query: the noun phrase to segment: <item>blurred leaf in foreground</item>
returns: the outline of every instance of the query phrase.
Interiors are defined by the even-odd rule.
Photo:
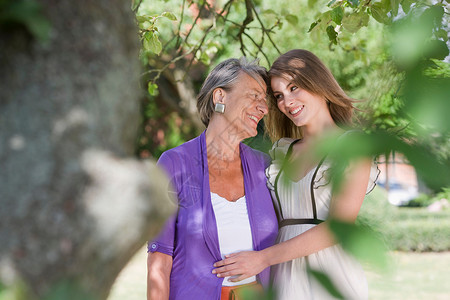
[[[377,237],[376,233],[367,226],[348,223],[335,220],[329,220],[329,227],[342,247],[346,251],[361,261],[366,262],[378,269],[383,271],[387,270],[388,265],[387,254],[387,248],[382,240]]]

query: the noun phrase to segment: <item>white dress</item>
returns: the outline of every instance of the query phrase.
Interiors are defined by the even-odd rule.
[[[267,184],[271,192],[278,215],[280,220],[295,219],[290,225],[280,226],[277,243],[288,240],[316,226],[317,220],[327,220],[331,198],[331,184],[327,175],[331,164],[325,159],[298,181],[292,181],[287,178],[284,171],[280,172],[283,161],[294,144],[294,139],[283,138],[276,142],[270,152],[273,162],[266,170]],[[358,262],[344,251],[338,244],[304,257],[299,258],[274,266],[272,272],[273,283],[279,300],[313,300],[335,299],[316,281],[307,272],[307,267],[325,273],[346,299],[355,299],[359,300],[368,299],[368,285],[362,268]],[[379,171],[375,164],[372,168],[367,193],[373,189]],[[311,196],[312,190],[314,194],[314,200]],[[305,223],[303,224],[292,224],[293,223]]]

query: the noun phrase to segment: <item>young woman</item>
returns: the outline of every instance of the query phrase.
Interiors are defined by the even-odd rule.
[[[352,161],[342,175],[345,179],[339,191],[332,190],[330,174],[331,161],[327,158],[315,159],[308,151],[317,139],[333,131],[339,132],[342,139],[352,132],[344,130],[351,125],[353,107],[352,99],[347,96],[338,84],[331,73],[315,55],[305,50],[292,50],[278,57],[270,70],[269,74],[273,96],[269,104],[269,116],[266,124],[271,138],[276,141],[271,151],[272,163],[266,170],[269,188],[277,210],[280,228],[276,245],[259,251],[248,251],[233,254],[215,264],[216,269],[212,272],[219,277],[241,275],[233,280],[241,280],[259,272],[268,266],[274,266],[273,271],[274,286],[278,294],[278,299],[288,300],[299,299],[329,299],[333,298],[322,286],[308,275],[307,268],[321,271],[328,276],[346,299],[368,299],[367,283],[361,266],[338,245],[328,227],[327,222],[331,218],[346,222],[354,222],[357,216],[366,193],[370,191],[378,174],[377,169],[369,160]],[[288,169],[284,166],[293,166]]]

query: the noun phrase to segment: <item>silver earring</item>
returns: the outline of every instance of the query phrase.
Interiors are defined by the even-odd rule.
[[[217,112],[223,114],[225,110],[225,104],[221,103],[216,103],[215,106],[215,110],[214,108],[215,112]]]

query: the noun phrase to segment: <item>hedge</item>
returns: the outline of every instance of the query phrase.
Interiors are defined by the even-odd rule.
[[[386,192],[381,188],[376,187],[365,199],[357,222],[370,225],[385,241],[389,249],[403,251],[431,252],[450,251],[450,209],[446,209],[439,212],[428,212],[426,208],[395,207],[387,202]]]

